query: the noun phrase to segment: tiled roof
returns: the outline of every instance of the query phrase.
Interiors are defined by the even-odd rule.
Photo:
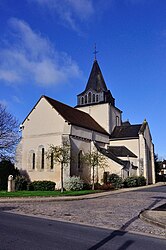
[[[136,125],[120,126],[116,126],[113,131],[110,137],[110,139],[116,139],[131,138],[137,138],[139,137],[139,133],[142,126],[142,124],[136,124]]]
[[[96,131],[100,133],[110,135],[88,114],[82,111],[76,109],[60,102],[49,97],[45,96],[43,96],[51,105],[68,123],[91,130]]]
[[[123,167],[127,166],[128,162],[129,161],[124,161],[118,158],[108,149],[107,149],[100,147],[96,142],[95,145],[98,151],[102,153],[104,155],[111,159],[117,163],[123,166]]]
[[[109,146],[108,149],[117,157],[125,157],[129,156],[130,157],[137,158],[137,156],[127,148],[124,146]]]

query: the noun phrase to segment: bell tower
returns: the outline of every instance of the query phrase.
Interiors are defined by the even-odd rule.
[[[103,103],[109,103],[114,106],[115,104],[115,100],[112,95],[110,91],[111,90],[108,90],[101,71],[97,61],[95,58],[92,68],[86,87],[84,91],[78,95],[77,96],[77,107],[79,107],[89,105],[95,105]]]
[[[86,85],[85,90],[81,93],[77,95],[77,105],[75,108],[79,109],[87,113],[93,117],[108,133],[112,132],[115,126],[117,126],[121,125],[121,115],[122,111],[115,107],[115,100],[112,95],[110,91],[111,90],[108,90],[104,79],[98,63],[95,55],[95,57],[88,81]]]

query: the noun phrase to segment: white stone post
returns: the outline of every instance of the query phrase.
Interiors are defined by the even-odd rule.
[[[14,192],[15,190],[15,181],[13,179],[13,175],[9,175],[8,178],[8,192]]]

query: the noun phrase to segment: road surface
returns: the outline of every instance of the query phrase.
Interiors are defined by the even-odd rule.
[[[157,238],[129,233],[123,231],[104,229],[94,227],[79,225],[71,223],[45,219],[27,216],[12,214],[6,212],[0,211],[0,250],[15,250],[13,249],[22,250],[39,250],[48,250],[52,249],[56,250],[93,250],[97,249],[101,250],[105,249],[106,250],[144,250],[142,249],[151,250],[166,250],[166,240]]]

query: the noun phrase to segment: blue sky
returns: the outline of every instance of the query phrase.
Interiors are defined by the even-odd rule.
[[[83,91],[87,82],[94,58],[93,52],[95,42],[98,50],[97,59],[108,87],[111,91],[116,101],[116,106],[123,111],[123,120],[129,119],[131,123],[142,123],[145,117],[150,126],[156,153],[162,158],[166,158],[166,151],[165,147],[166,137],[165,129],[166,119],[165,111],[166,105],[165,93],[166,89],[166,1],[161,0],[50,0],[0,0],[0,102],[5,104],[10,112],[19,119],[21,123],[42,94],[46,95],[72,106],[76,106],[76,95]]]

